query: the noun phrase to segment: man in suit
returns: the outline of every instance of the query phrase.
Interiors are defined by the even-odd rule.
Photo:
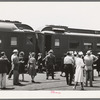
[[[17,51],[19,50],[15,49],[14,48],[13,53],[11,56],[11,69],[8,75],[8,79],[10,79],[12,77],[13,73],[14,64],[13,63],[13,59],[16,54],[16,52],[19,52]]]

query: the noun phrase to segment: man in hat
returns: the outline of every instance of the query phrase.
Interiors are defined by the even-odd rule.
[[[8,75],[8,79],[10,79],[12,77],[13,73],[14,64],[13,63],[13,59],[16,54],[17,52],[18,54],[18,50],[16,48],[15,50],[14,48],[13,53],[11,57],[11,69]]]
[[[48,53],[47,57],[46,55],[46,61],[45,59],[46,63],[46,74],[47,76],[46,78],[47,80],[50,74],[52,75],[52,79],[54,79],[54,72],[55,60],[55,56],[53,54],[53,50],[50,50]]]
[[[74,60],[72,57],[71,53],[69,52],[67,52],[67,54],[65,58],[64,59],[64,66],[65,70],[66,78],[67,85],[72,85],[73,74],[73,70]]]
[[[13,67],[13,85],[21,85],[19,82],[19,64],[18,51],[16,48],[13,52],[14,52],[14,55],[12,59]]]
[[[93,54],[92,56],[92,52],[89,50],[88,50],[85,57],[84,58],[85,67],[86,73],[86,86],[88,86],[88,79],[90,82],[90,87],[92,87],[93,86],[92,81],[93,77],[92,72],[93,72],[93,68],[92,65],[93,67],[93,62],[97,60],[97,59]]]

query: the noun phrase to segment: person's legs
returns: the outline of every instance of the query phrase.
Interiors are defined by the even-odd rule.
[[[49,75],[49,71],[50,73],[49,69],[46,69],[46,79],[48,79]]]
[[[13,84],[15,85],[19,83],[19,74],[17,70],[14,70],[13,73]]]
[[[73,88],[74,89],[76,89],[76,87],[78,83],[79,82],[75,82],[75,84]]]
[[[65,70],[66,82],[68,86],[69,84],[69,75],[68,77],[69,73],[68,71],[68,67],[69,66],[65,65]]]
[[[31,75],[32,83],[36,82],[34,80],[34,78],[36,76]]]
[[[87,69],[86,74],[86,86],[88,86],[88,82],[89,72]]]
[[[49,65],[47,65],[46,72],[46,78],[47,80],[50,74],[51,74],[50,71],[51,70]]]
[[[73,74],[73,66],[71,65],[69,65],[69,69],[70,77],[70,86],[72,84]]]
[[[22,81],[24,81],[24,73],[22,73]]]
[[[54,79],[54,72],[53,65],[51,69],[52,79]]]
[[[92,71],[92,79],[94,82],[94,68]]]
[[[64,70],[64,63],[61,67],[61,72],[60,76],[63,76]]]
[[[3,73],[2,76],[2,88],[6,88],[6,73]]]
[[[81,84],[81,90],[84,90],[84,86],[82,81]]]
[[[42,73],[43,72],[42,69],[42,65],[40,65],[40,72]]]
[[[93,86],[92,81],[93,77],[92,79],[92,70],[90,70],[89,73],[90,85],[91,88]]]
[[[69,79],[68,74],[69,73],[65,72],[66,78],[66,82],[68,86],[69,84]]]
[[[19,83],[19,72],[18,71],[16,72],[17,76],[17,83]]]
[[[2,73],[0,73],[0,88],[2,88]]]

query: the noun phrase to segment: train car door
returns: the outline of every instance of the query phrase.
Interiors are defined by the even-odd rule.
[[[45,52],[47,52],[51,49],[52,43],[52,35],[45,35]]]

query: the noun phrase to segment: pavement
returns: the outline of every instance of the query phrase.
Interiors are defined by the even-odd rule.
[[[48,90],[52,91],[54,90],[69,91],[82,91],[80,85],[78,85],[76,90],[73,90],[73,86],[70,86],[66,84],[66,80],[65,77],[61,77],[60,74],[60,72],[55,72],[55,78],[53,81],[51,77],[50,76],[48,80],[46,80],[46,74],[45,72],[43,73],[37,73],[37,76],[35,78],[35,83],[33,83],[31,82],[31,78],[28,74],[24,74],[25,80],[26,81],[21,81],[21,74],[19,77],[21,85],[22,84],[21,86],[17,86],[13,85],[13,76],[10,80],[6,79],[7,89],[5,90],[10,91],[10,90],[13,91],[11,90],[16,91],[36,91],[41,90],[43,91]],[[100,76],[99,78],[95,69],[94,72],[94,76],[93,87],[89,87],[88,85],[88,87],[84,87],[84,91],[95,91],[93,90],[97,91],[100,90]],[[74,81],[73,84],[74,86]]]

